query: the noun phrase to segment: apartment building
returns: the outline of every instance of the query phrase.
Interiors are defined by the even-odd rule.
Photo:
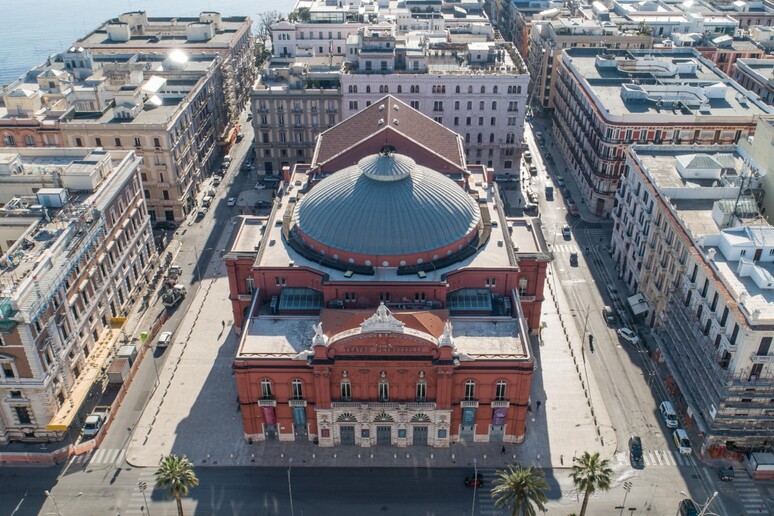
[[[774,229],[761,216],[759,207],[766,186],[765,173],[745,144],[698,147],[670,145],[634,145],[626,151],[626,171],[618,188],[613,216],[615,226],[611,247],[618,270],[632,292],[642,295],[636,310],[653,329],[658,351],[671,372],[666,383],[682,417],[682,426],[691,427],[701,437],[701,450],[716,456],[727,450],[740,451],[771,449],[774,432],[774,411],[770,402],[774,395],[774,353],[772,349],[774,310],[772,274],[774,261]]]
[[[77,48],[87,48],[95,55],[105,55],[147,53],[167,54],[178,49],[191,56],[202,53],[219,55],[223,78],[222,90],[228,128],[232,128],[247,101],[252,84],[255,78],[254,53],[254,39],[252,35],[252,19],[243,16],[225,17],[217,12],[201,12],[198,17],[149,17],[146,11],[132,11],[108,20],[99,27],[72,45]],[[218,135],[221,141],[226,142],[234,135],[228,132]]]
[[[525,65],[517,52],[498,37],[478,4],[466,4],[464,15],[447,16],[449,6],[441,2],[430,2],[426,10],[418,8],[422,2],[379,8],[367,15],[354,10],[348,4],[340,6],[324,2],[311,2],[310,15],[318,18],[324,14],[336,22],[329,26],[320,22],[280,22],[274,26],[273,39],[274,59],[262,72],[251,95],[256,154],[261,170],[269,174],[294,163],[309,161],[316,135],[389,93],[394,95],[447,127],[463,132],[468,159],[473,163],[484,164],[504,173],[517,173],[526,107],[528,76]],[[425,24],[429,19],[440,25],[432,32]]]
[[[743,136],[754,134],[756,123],[763,116],[773,113],[772,109],[720,71],[693,49],[683,48],[666,49],[656,52],[649,50],[614,51],[603,49],[570,49],[563,50],[555,90],[553,120],[554,137],[587,206],[597,215],[609,216],[614,206],[614,194],[625,165],[625,149],[633,143],[713,145],[735,143]]]
[[[140,176],[141,159],[131,150],[113,151],[85,148],[30,149],[0,148],[0,202],[0,234],[3,240],[0,310],[0,442],[61,440],[70,426],[77,423],[76,415],[94,383],[102,380],[103,368],[116,349],[120,327],[133,304],[141,298],[152,267],[157,258]]]
[[[100,84],[92,91],[85,87],[59,119],[62,140],[66,146],[81,147],[92,146],[118,150],[133,149],[143,160],[142,174],[147,205],[151,220],[182,221],[195,207],[195,199],[203,176],[218,166],[220,157],[218,144],[219,138],[228,125],[224,109],[223,75],[218,54],[188,54],[180,50],[165,54],[92,55],[87,49],[72,49],[62,55],[64,70],[68,71],[77,66],[87,70],[84,86],[96,79]]]
[[[649,34],[634,30],[623,31],[609,23],[604,23],[596,19],[589,20],[582,18],[559,17],[551,20],[533,20],[530,32],[527,65],[532,81],[530,86],[536,104],[545,109],[554,109],[554,91],[553,86],[555,82],[562,50],[568,48],[646,49],[652,47],[653,39]]]
[[[735,62],[733,73],[733,78],[742,86],[761,98],[761,100],[770,105],[774,105],[774,60],[768,59],[741,59]]]

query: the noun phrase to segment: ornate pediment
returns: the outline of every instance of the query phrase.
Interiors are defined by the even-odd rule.
[[[382,302],[377,309],[376,313],[361,324],[361,333],[376,332],[396,332],[403,333],[405,327],[404,323],[396,319],[390,310]]]

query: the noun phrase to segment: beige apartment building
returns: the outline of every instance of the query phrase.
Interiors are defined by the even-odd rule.
[[[181,50],[189,55],[204,54],[219,54],[223,78],[222,90],[226,115],[231,128],[236,122],[239,114],[247,101],[251,86],[255,77],[254,54],[254,39],[252,35],[252,19],[244,16],[223,17],[219,12],[203,12],[197,17],[149,17],[146,11],[132,11],[109,20],[86,36],[76,41],[72,46],[90,49],[94,55],[106,55],[144,53],[158,53],[167,54],[175,50]],[[220,136],[224,141],[229,137],[228,132]]]
[[[0,188],[3,206],[0,210],[0,233],[3,239],[0,310],[0,442],[61,440],[70,426],[78,423],[77,414],[94,383],[102,380],[103,368],[115,352],[124,318],[142,296],[157,257],[140,177],[141,159],[131,150],[109,152],[99,149],[79,148],[33,149],[0,148]]]

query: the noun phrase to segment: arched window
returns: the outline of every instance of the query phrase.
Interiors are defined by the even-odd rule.
[[[498,109],[497,108],[497,103],[496,101],[492,101],[491,105],[491,109],[494,110]]]
[[[485,94],[486,90],[485,86],[482,85],[480,91],[481,94]]]
[[[521,86],[517,86],[517,92],[515,93],[520,94],[521,94],[521,88],[522,90]]]
[[[506,396],[507,384],[504,380],[499,380],[496,385],[495,396],[495,401],[506,401]]]
[[[476,384],[474,380],[468,380],[465,384],[464,401],[474,401],[476,396]]]
[[[459,94],[460,92],[460,87],[458,84],[455,89],[455,93]]]
[[[483,137],[482,133],[478,133],[477,138],[477,143],[479,143],[479,144],[483,142]]]
[[[498,94],[498,86],[494,85],[496,86],[493,86],[493,94]]]
[[[468,88],[468,93],[471,94],[473,93],[473,87],[471,84]]]
[[[344,379],[341,383],[341,401],[351,401],[352,398],[351,393],[351,385],[350,380]]]
[[[489,142],[490,143],[494,143],[495,139],[495,137],[494,133],[490,133]]]
[[[367,85],[366,88],[366,93],[371,93],[371,90],[370,85]]]
[[[274,396],[273,393],[271,381],[268,379],[262,379],[261,384],[261,393],[262,399],[273,399]]]
[[[398,85],[397,93],[402,93],[402,85]]]
[[[384,87],[384,93],[389,93],[389,87],[390,86],[386,85]]]
[[[506,144],[511,144],[515,143],[515,134],[511,132],[508,132],[506,136]]]
[[[301,379],[293,379],[291,386],[291,399],[298,400],[303,399],[303,385]]]
[[[465,141],[466,143],[470,143],[470,134],[468,133],[466,133],[465,137]]]

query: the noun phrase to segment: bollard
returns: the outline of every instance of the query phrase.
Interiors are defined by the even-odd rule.
[[[394,453],[394,459],[397,459],[397,453]]]
[[[359,452],[358,454],[358,459],[362,458],[361,457],[361,455]]]
[[[370,456],[371,459],[375,458],[374,457],[373,453],[371,453]]]
[[[335,452],[333,455],[334,460],[336,458],[337,456],[337,455]]]
[[[430,458],[433,459],[434,457],[433,453],[431,453]]]
[[[406,458],[409,458],[410,456],[410,455],[408,452],[406,455]]]
[[[316,458],[316,454],[314,452],[312,455],[312,459],[315,459]]]
[[[453,461],[455,458],[455,454],[452,454],[451,457]]]

